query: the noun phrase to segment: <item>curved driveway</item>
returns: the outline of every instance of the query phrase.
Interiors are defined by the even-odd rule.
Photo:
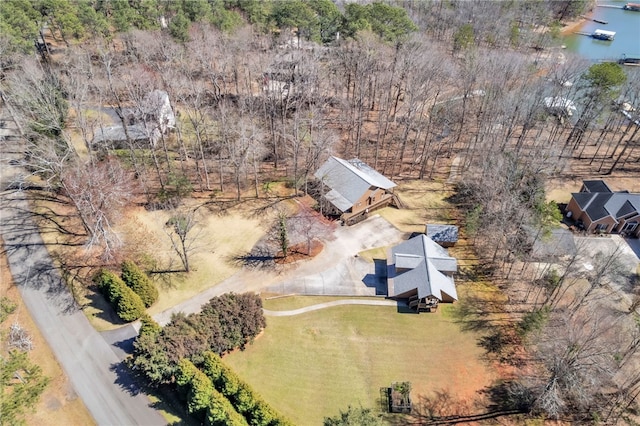
[[[385,306],[398,306],[398,302],[390,300],[374,300],[352,299],[342,299],[337,301],[326,302],[309,306],[293,310],[281,311],[276,311],[263,309],[264,314],[267,316],[293,316],[331,307],[343,305],[362,305]]]

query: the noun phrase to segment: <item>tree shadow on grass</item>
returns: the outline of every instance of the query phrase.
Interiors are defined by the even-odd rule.
[[[125,324],[117,315],[113,308],[103,295],[99,292],[95,286],[89,287],[85,297],[90,301],[82,307],[84,308],[90,306],[95,310],[93,316],[114,325],[123,325]]]
[[[278,258],[270,248],[265,246],[256,246],[248,254],[243,254],[231,255],[227,260],[232,264],[241,267],[256,269],[274,269],[276,266],[276,261]]]
[[[499,382],[480,391],[478,396],[470,401],[458,398],[445,389],[436,390],[429,395],[419,395],[413,399],[412,414],[403,416],[388,416],[387,421],[393,425],[404,425],[409,424],[432,425],[463,424],[473,423],[507,417],[520,415],[528,411],[528,401],[523,401],[513,384],[509,382]]]

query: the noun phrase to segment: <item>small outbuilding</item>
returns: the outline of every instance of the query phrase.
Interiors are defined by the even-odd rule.
[[[175,128],[176,121],[167,92],[160,90],[155,90],[147,94],[138,107],[129,109],[124,112],[126,124],[126,131],[122,123],[101,127],[95,131],[91,145],[95,148],[104,148],[118,149],[127,148],[127,141],[148,143],[154,148],[164,135],[168,134],[170,130]]]
[[[450,247],[455,245],[458,240],[459,229],[456,225],[436,224],[427,224],[425,228],[425,233],[430,239],[444,247]]]

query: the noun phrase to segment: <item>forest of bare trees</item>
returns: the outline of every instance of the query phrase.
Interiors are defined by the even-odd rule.
[[[592,64],[558,48],[559,20],[581,14],[589,2],[552,1],[492,2],[407,1],[359,4],[323,1],[259,2],[250,1],[174,2],[150,7],[146,15],[129,2],[53,1],[51,10],[29,9],[29,2],[7,1],[2,21],[0,85],[3,100],[11,111],[25,139],[23,166],[32,174],[21,178],[20,187],[35,186],[66,195],[77,208],[91,246],[99,246],[107,259],[120,243],[110,229],[128,203],[138,200],[153,208],[177,209],[181,199],[195,192],[227,195],[237,200],[264,196],[264,187],[273,181],[285,181],[293,194],[306,192],[314,171],[330,155],[363,160],[393,180],[444,179],[456,159],[461,179],[456,196],[468,233],[495,280],[526,280],[539,284],[542,275],[529,266],[531,240],[542,239],[559,211],[544,199],[544,182],[557,177],[640,173],[639,126],[621,112],[640,108],[639,69],[623,69],[617,64]],[[541,287],[531,312],[546,319],[528,344],[537,369],[519,382],[530,391],[529,409],[553,417],[597,412],[604,421],[618,420],[640,393],[637,365],[638,329],[623,335],[606,332],[621,323],[618,314],[594,318],[592,301],[613,264],[601,258],[591,277],[574,276],[570,259],[551,286]],[[176,116],[175,127],[155,138],[136,136],[136,129],[158,126],[147,112],[148,95],[157,89],[167,93]],[[189,271],[191,215],[176,214],[165,227],[185,270]],[[544,104],[548,97],[572,99],[578,107],[574,117],[552,114]],[[120,127],[124,134],[116,143],[101,137],[111,127]],[[562,287],[574,285],[578,279],[587,281],[587,290]],[[85,12],[75,20],[69,18],[69,6]],[[18,11],[34,19],[15,22]],[[29,44],[19,34],[33,37]]]

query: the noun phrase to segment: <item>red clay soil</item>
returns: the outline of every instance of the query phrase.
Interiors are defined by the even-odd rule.
[[[324,246],[320,241],[312,240],[309,248],[306,242],[293,245],[288,250],[288,255],[284,258],[282,251],[278,252],[276,258],[276,264],[287,264],[296,262],[301,260],[310,259],[318,255],[323,250]]]

